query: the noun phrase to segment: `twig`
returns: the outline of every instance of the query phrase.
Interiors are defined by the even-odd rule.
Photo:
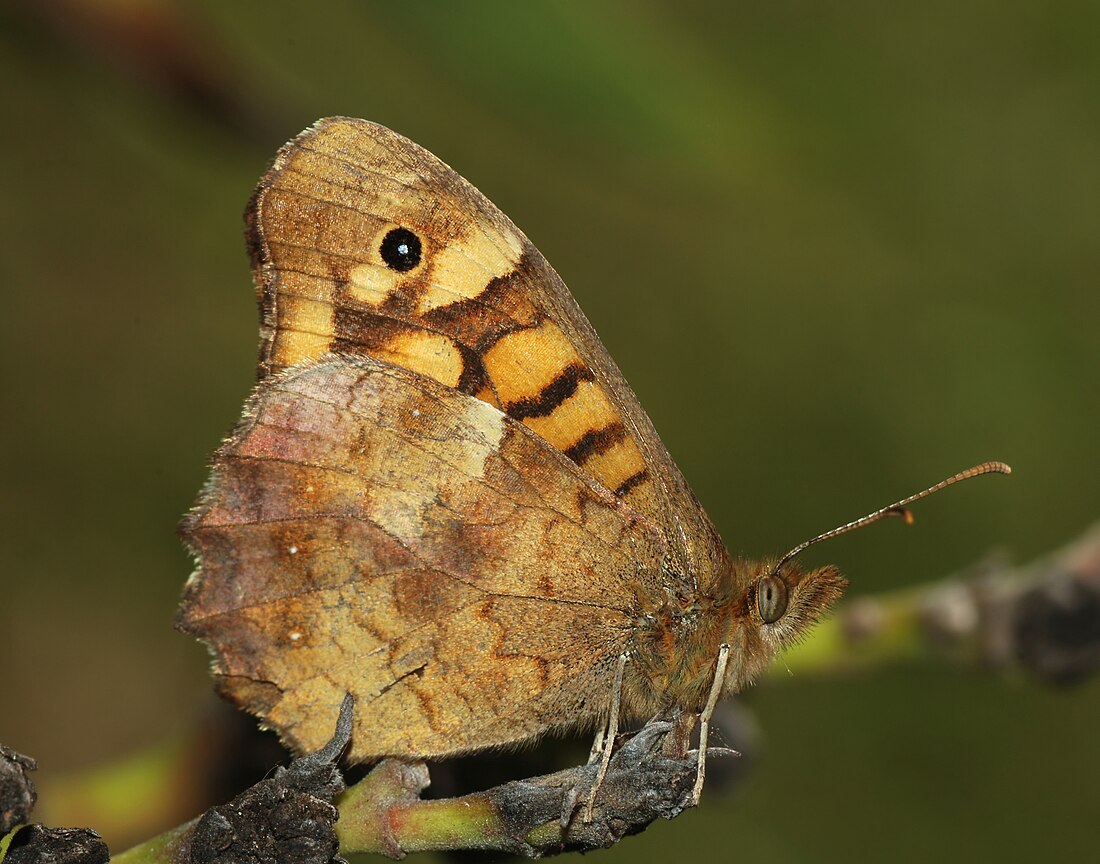
[[[500,850],[535,857],[564,851],[608,847],[626,835],[639,832],[658,818],[672,819],[690,804],[696,770],[694,756],[685,752],[686,735],[677,719],[654,719],[623,744],[611,759],[590,822],[575,817],[578,805],[594,781],[598,764],[589,764],[550,775],[508,783],[480,793],[439,801],[424,801],[418,797],[429,782],[424,764],[385,760],[343,796],[331,815],[342,853],[371,852],[399,858],[409,852],[450,849]],[[318,805],[301,803],[289,808],[281,798],[279,810],[291,817],[275,823],[274,816],[257,813],[252,803],[258,798],[269,805],[288,784],[279,777],[257,785],[227,805],[209,811],[201,818],[115,857],[117,864],[190,864],[197,861],[268,860],[260,857],[246,858],[244,849],[261,847],[260,828],[271,837],[300,837],[300,812],[305,806],[316,818],[307,824],[316,829]],[[301,763],[325,764],[314,755],[295,760],[282,776],[299,775]],[[328,857],[293,857],[285,851],[279,861],[336,861],[334,844]],[[210,857],[206,849],[232,850],[229,857]],[[232,824],[230,813],[250,817]],[[320,848],[319,842],[310,845],[311,853]],[[269,784],[258,796],[254,790]]]

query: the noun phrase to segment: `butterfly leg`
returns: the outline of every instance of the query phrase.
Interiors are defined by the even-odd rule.
[[[588,764],[592,763],[602,756],[604,745],[606,738],[607,724],[604,723],[597,729],[590,752]]]
[[[624,653],[618,658],[612,691],[612,697],[606,731],[602,741],[602,749],[600,765],[590,791],[585,810],[584,819],[586,823],[591,822],[595,800],[606,775],[614,746],[615,738],[617,733],[622,686],[625,668],[629,656]],[[594,752],[596,748],[595,742],[593,748]]]
[[[700,727],[697,769],[697,774],[692,797],[692,806],[697,805],[700,799],[705,779],[706,758],[709,734],[710,721],[718,701],[724,682],[726,668],[730,651],[730,645],[722,644],[719,650],[714,677],[707,701],[700,716]]]

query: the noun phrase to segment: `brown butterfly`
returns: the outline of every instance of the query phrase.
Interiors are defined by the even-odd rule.
[[[438,757],[521,741],[555,728],[602,725],[612,741],[620,716],[641,717],[675,706],[701,714],[701,752],[715,701],[746,686],[838,598],[846,582],[832,566],[804,572],[792,559],[807,543],[779,560],[733,561],[623,377],[561,279],[527,238],[477,190],[432,154],[386,128],[361,120],[329,117],[283,146],[249,204],[246,219],[261,320],[260,378],[239,426],[215,456],[212,478],[181,530],[200,566],[187,585],[178,624],[212,647],[219,687],[300,751],[317,749],[329,738],[346,691],[357,699],[351,760]],[[900,512],[915,496],[812,541]],[[1005,467],[993,462],[947,482]]]

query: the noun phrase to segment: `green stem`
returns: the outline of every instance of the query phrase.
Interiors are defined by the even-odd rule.
[[[184,854],[191,832],[198,820],[197,819],[171,829],[153,838],[112,857],[111,864],[173,864],[184,861]]]

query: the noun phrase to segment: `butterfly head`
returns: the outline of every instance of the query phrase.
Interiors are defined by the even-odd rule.
[[[738,660],[729,665],[725,692],[737,692],[753,681],[782,649],[798,641],[830,608],[841,596],[848,582],[833,565],[806,570],[796,561],[766,561],[761,563],[742,562],[734,565],[736,582],[743,587],[733,607],[739,611],[732,617],[727,642],[734,648],[733,655]]]
[[[841,595],[847,583],[836,567],[831,565],[806,571],[796,562],[784,562],[777,565],[769,562],[759,566],[756,578],[752,582],[747,593],[749,615],[755,626],[768,628],[773,638],[784,645],[798,639],[810,625],[816,622]]]

